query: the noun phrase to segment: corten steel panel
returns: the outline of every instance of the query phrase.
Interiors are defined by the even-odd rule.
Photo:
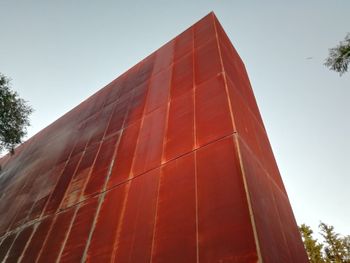
[[[196,262],[197,246],[197,239],[196,226],[197,222],[196,213],[196,182],[195,159],[194,153],[190,153],[168,163],[162,167],[160,178],[160,183],[154,239],[153,256],[152,258],[154,262]]]
[[[11,234],[4,238],[0,246],[0,260],[3,261],[6,257],[6,256],[10,249],[13,242],[16,237],[16,233],[11,233]]]
[[[22,254],[23,258],[22,258],[24,262],[35,262],[38,256],[45,241],[53,221],[53,217],[46,217],[46,218],[40,221],[35,227],[35,231]]]
[[[37,262],[54,262],[59,255],[63,245],[64,241],[69,233],[70,227],[75,215],[76,207],[74,207],[57,214],[56,216],[49,233],[48,234],[46,241],[41,249]]]
[[[2,169],[0,176],[0,262],[228,262],[308,262],[289,201],[278,170],[244,65],[215,16],[211,13],[146,58],[16,149],[15,155],[0,158]]]
[[[195,136],[194,131],[195,126],[194,119],[194,95],[192,89],[186,93],[171,100],[170,105],[169,111],[168,122],[165,146],[164,153],[166,161],[173,159],[191,151],[192,151],[194,144],[194,140]]]
[[[84,256],[88,262],[109,262],[113,259],[113,255],[115,250],[115,243],[118,230],[122,220],[124,207],[127,200],[128,191],[130,187],[130,183],[126,183],[106,193],[106,195],[101,197],[102,203],[95,220],[96,221],[91,229],[92,233],[91,238],[87,240],[87,250]]]
[[[198,215],[198,235],[199,259],[203,262],[233,262],[256,262],[258,258],[257,255],[252,226],[249,216],[248,204],[246,198],[242,177],[240,172],[239,163],[232,136],[219,140],[199,149],[196,153],[197,163],[197,177]]]
[[[127,196],[123,205],[123,209],[116,237],[113,258],[115,262],[150,262],[153,241],[154,227],[156,215],[158,188],[159,190],[159,182],[160,170],[157,168],[138,177],[131,180]]]
[[[79,262],[83,255],[88,237],[90,232],[98,205],[98,198],[89,198],[87,202],[81,205],[78,210],[74,220],[72,224],[72,227],[67,238],[60,260],[62,262]]]
[[[26,245],[33,231],[33,225],[30,225],[22,230],[17,236],[8,254],[6,262],[17,262],[18,258],[21,256],[22,252]]]

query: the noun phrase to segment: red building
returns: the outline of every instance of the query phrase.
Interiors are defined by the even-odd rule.
[[[288,198],[275,161],[244,65],[215,16],[213,12],[195,24],[19,147],[14,156],[6,156],[0,160],[3,169],[0,176],[0,262],[176,262],[308,262]]]

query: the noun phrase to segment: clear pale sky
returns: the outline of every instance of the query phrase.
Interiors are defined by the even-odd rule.
[[[208,13],[214,11],[246,65],[257,100],[297,221],[311,225],[315,231],[320,220],[333,225],[341,234],[350,234],[350,72],[341,77],[323,66],[329,48],[338,44],[350,30],[350,0],[272,1],[236,1],[232,0],[210,1],[191,1],[187,0],[167,1],[67,1],[0,1],[0,72],[12,78],[13,88],[34,107],[35,111],[31,117],[32,126],[28,129],[28,137],[32,136],[145,57]]]

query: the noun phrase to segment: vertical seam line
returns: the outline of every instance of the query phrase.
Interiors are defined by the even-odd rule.
[[[148,99],[151,87],[151,80],[153,76],[153,70],[155,69],[152,69],[152,73],[149,80],[147,85],[148,85],[146,97],[142,115],[142,117],[136,142],[134,153],[130,167],[129,175],[127,179],[129,181],[126,183],[125,190],[125,196],[123,201],[123,205],[119,219],[120,220],[117,229],[115,238],[113,242],[113,247],[111,261],[112,263],[115,259],[116,253],[118,248],[117,246],[120,233],[122,225],[122,220],[123,222],[127,201],[131,185],[132,177],[133,173],[133,169],[135,158],[139,144],[141,132],[143,127],[144,121],[146,114]],[[141,66],[141,64],[139,64],[139,69]]]
[[[225,87],[226,96],[230,113],[231,122],[233,131],[237,130],[236,129],[235,121],[234,120],[232,107],[229,94],[227,81],[226,76],[226,74],[223,62],[221,48],[220,48],[218,32],[217,31],[217,27],[214,15],[212,13],[212,17],[214,26],[216,40],[219,56],[221,66],[221,70],[222,70]]]
[[[154,222],[152,240],[151,249],[150,262],[152,262],[153,258],[154,247],[156,230],[156,225],[158,214],[158,202],[159,198],[160,186],[161,179],[163,175],[163,169],[161,168],[163,163],[163,158],[165,158],[165,149],[167,138],[168,125],[170,109],[171,99],[171,90],[172,86],[173,72],[175,67],[174,58],[175,40],[174,42],[172,52],[172,63],[170,64],[171,70],[169,81],[168,97],[167,110],[166,117],[164,125],[164,130],[163,139],[162,152],[161,161],[159,169],[158,187],[157,191],[156,202],[156,207],[155,211]]]
[[[196,91],[195,70],[195,45],[194,28],[192,28],[192,72],[193,78],[192,76],[193,92],[193,126],[194,130],[193,132],[194,144],[194,149],[198,148],[197,147],[196,125]],[[196,230],[195,228],[196,234],[196,262],[198,263],[199,261],[199,246],[198,215],[198,192],[197,171],[197,155],[196,151],[193,152],[194,156],[194,169],[195,175],[194,173],[195,185],[195,210]]]
[[[255,221],[253,209],[252,207],[250,195],[248,187],[242,158],[240,146],[237,136],[234,136],[234,139],[238,156],[243,183],[246,195],[248,206],[249,213],[253,231],[256,247],[259,260],[259,262],[263,262],[258,236],[257,229]]]

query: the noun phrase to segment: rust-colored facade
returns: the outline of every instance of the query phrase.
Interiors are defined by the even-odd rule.
[[[308,262],[288,198],[275,161],[260,114],[243,64],[215,16],[211,13],[29,140],[17,149],[14,156],[6,156],[0,160],[3,169],[0,176],[0,262],[168,262],[279,262]]]

